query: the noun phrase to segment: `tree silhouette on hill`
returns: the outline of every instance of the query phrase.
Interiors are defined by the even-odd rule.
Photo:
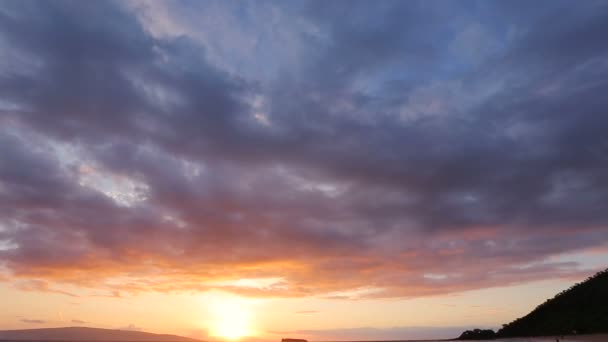
[[[543,336],[608,333],[608,268],[590,277],[583,282],[576,284],[554,296],[538,306],[531,312],[525,316],[517,319],[510,323],[506,324],[496,333],[491,330],[474,329],[465,331],[457,340],[474,340],[498,338]]]
[[[568,289],[559,293],[555,297],[544,302],[526,316],[517,319],[510,323],[504,325],[497,333],[497,337],[517,337],[558,335],[608,333],[608,268],[590,277],[583,282],[574,285]]]
[[[487,340],[495,338],[495,333],[493,330],[489,329],[476,329],[472,330],[468,330],[462,333],[458,339],[459,340]]]

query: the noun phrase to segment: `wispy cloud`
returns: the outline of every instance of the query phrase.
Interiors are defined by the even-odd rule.
[[[60,294],[72,297],[79,297],[79,296],[70,292],[62,290],[51,288],[48,282],[42,280],[35,279],[31,280],[21,280],[17,281],[14,285],[17,289],[25,291],[47,292]]]
[[[133,324],[129,324],[129,325],[123,327],[117,328],[120,330],[136,331],[140,331],[143,329]]]
[[[20,321],[24,323],[35,324],[42,324],[46,323],[46,321],[37,319],[23,319]]]

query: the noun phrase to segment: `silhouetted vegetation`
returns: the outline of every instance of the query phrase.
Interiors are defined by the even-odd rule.
[[[457,339],[458,340],[486,340],[495,338],[496,335],[494,331],[490,329],[476,329],[472,330],[468,330],[462,333]]]
[[[519,337],[557,335],[607,333],[608,333],[608,269],[594,275],[583,282],[576,284],[567,290],[561,292],[553,298],[548,300],[527,315],[505,325],[497,332],[496,337]]]

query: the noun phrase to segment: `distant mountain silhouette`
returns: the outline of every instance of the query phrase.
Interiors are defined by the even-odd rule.
[[[8,330],[0,331],[0,340],[21,341],[27,340],[48,341],[54,340],[59,341],[122,341],[141,342],[145,341],[150,342],[190,342],[198,340],[188,338],[174,335],[158,334],[136,331],[105,329],[80,327],[67,327],[63,328],[49,328],[37,329],[15,330]]]
[[[497,337],[521,337],[558,335],[608,333],[608,269],[594,275],[583,282],[576,284],[567,290],[563,291],[539,306],[527,315],[505,325],[497,332]]]

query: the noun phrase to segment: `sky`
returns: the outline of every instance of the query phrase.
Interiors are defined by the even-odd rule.
[[[467,327],[496,328],[528,312],[550,296],[608,266],[608,46],[608,1],[599,1],[135,1],[49,1],[2,0],[0,8],[0,329],[89,326],[179,334],[213,340],[240,339],[276,341],[285,336],[319,340],[432,338],[454,337]]]

